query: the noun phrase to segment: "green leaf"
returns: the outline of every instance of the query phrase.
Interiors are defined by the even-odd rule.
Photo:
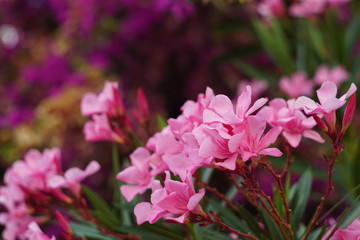
[[[107,235],[99,231],[97,227],[93,224],[92,223],[86,224],[70,223],[70,225],[74,233],[77,237],[79,237],[87,239],[108,240],[116,240],[117,238]]]
[[[268,80],[270,84],[274,85],[272,86],[277,86],[277,81],[279,80],[275,77],[250,65],[240,60],[234,60],[233,62],[235,66],[249,76],[253,78]]]
[[[166,224],[168,225],[162,224],[163,225],[157,224],[150,224],[146,223],[140,226],[120,226],[116,229],[119,231],[126,234],[135,234],[140,236],[144,239],[149,240],[183,240],[184,238],[184,234],[178,231],[174,231],[173,226],[175,226],[175,224]]]
[[[271,238],[271,239],[282,240],[284,239],[284,237],[281,232],[277,224],[274,220],[269,214],[266,210],[262,210],[262,213],[264,220],[265,223]]]
[[[350,60],[353,53],[353,48],[355,43],[358,38],[360,31],[360,16],[358,15],[354,15],[349,26],[346,31],[345,36],[345,40],[344,40],[346,56],[347,56],[348,60]]]
[[[290,75],[295,69],[291,55],[291,53],[287,39],[279,22],[274,19],[270,22],[270,26],[265,26],[262,21],[255,19],[253,23],[254,28],[264,48],[267,52],[272,58],[283,70],[286,74]]]
[[[88,199],[89,200],[96,211],[97,216],[99,217],[100,215],[105,217],[110,220],[111,224],[111,226],[107,226],[113,228],[117,225],[121,224],[111,208],[109,206],[105,200],[94,191],[86,186],[82,186],[83,191]],[[97,220],[101,221],[100,219]]]
[[[220,218],[227,224],[231,227],[232,227],[241,231],[247,233],[251,232],[248,226],[242,222],[240,218],[232,211],[228,208],[223,206],[219,203],[212,199],[209,199],[209,201],[208,210],[212,210],[216,213],[218,213]]]
[[[348,214],[344,217],[339,226],[344,229],[350,225],[354,220],[360,216],[360,201],[357,199],[355,202],[354,206],[351,207]]]
[[[294,192],[290,195],[291,198],[289,199],[291,203],[291,209],[293,209],[291,216],[291,220],[292,226],[295,230],[299,225],[306,209],[307,204],[309,196],[310,196],[312,180],[312,173],[310,170],[306,170],[308,171],[305,171],[300,179],[293,187],[296,190],[290,190],[290,192]]]
[[[161,130],[164,128],[168,125],[165,119],[165,118],[158,114],[157,116],[156,114],[156,118],[158,129]]]
[[[120,188],[122,184],[122,182],[116,179],[116,175],[120,172],[120,168],[119,164],[120,162],[118,149],[118,145],[115,143],[113,143],[112,148],[112,157],[113,171],[115,183],[114,196],[114,200],[115,206],[118,202],[121,205],[127,204],[125,198],[121,195],[120,190]],[[130,215],[128,210],[122,207],[120,212],[123,225],[131,225],[131,220]]]

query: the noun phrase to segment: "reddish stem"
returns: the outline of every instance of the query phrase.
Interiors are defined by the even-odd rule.
[[[329,160],[325,155],[325,160],[328,165],[328,182],[327,189],[324,195],[321,199],[320,203],[317,208],[315,213],[309,226],[306,231],[303,239],[306,240],[309,236],[314,227],[318,224],[318,220],[327,200],[329,197],[331,192],[334,188],[332,182],[334,167],[336,160],[337,156],[339,155],[342,150],[342,148],[341,144],[337,139],[333,140],[333,155],[331,160]]]
[[[208,185],[203,181],[201,179],[198,175],[195,175],[196,181],[196,183],[201,187],[203,187],[207,190],[213,193],[221,199],[230,207],[235,211],[239,211],[238,210],[237,206],[228,199],[225,195],[221,193],[215,188],[211,187]]]
[[[253,240],[260,240],[250,234],[246,233],[244,233],[233,228],[228,225],[220,220],[220,219],[215,213],[211,212],[211,216],[212,215],[214,219],[213,219],[208,215],[205,213],[201,215],[196,216],[201,218],[197,221],[210,224],[214,224],[220,226],[224,229],[234,233],[240,236]]]

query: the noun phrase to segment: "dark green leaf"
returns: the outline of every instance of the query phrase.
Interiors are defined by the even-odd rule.
[[[312,173],[309,169],[303,173],[303,174],[299,181],[292,187],[296,188],[296,189],[290,199],[291,205],[293,210],[291,216],[291,222],[294,229],[298,227],[300,223],[306,208],[309,196],[310,196],[312,180]]]

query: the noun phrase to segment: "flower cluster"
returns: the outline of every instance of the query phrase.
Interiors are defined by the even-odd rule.
[[[117,82],[106,82],[104,88],[100,94],[89,93],[84,96],[81,103],[81,111],[84,116],[91,116],[92,119],[86,123],[84,127],[85,139],[88,141],[96,141],[107,140],[120,143],[121,144],[129,144],[131,141],[131,134],[132,130],[131,121],[125,107],[124,103],[119,91],[119,87]],[[138,88],[138,99],[139,109],[134,109],[133,112],[134,116],[139,124],[146,125],[149,118],[148,103],[142,90]]]
[[[25,155],[24,160],[20,160],[14,163],[12,167],[7,170],[4,177],[5,186],[0,187],[0,202],[4,207],[6,211],[0,214],[0,223],[6,227],[3,233],[3,238],[9,240],[14,240],[18,238],[25,239],[49,239],[38,236],[44,236],[37,224],[45,221],[50,217],[47,209],[51,203],[53,198],[66,203],[71,203],[73,198],[79,198],[81,193],[80,184],[82,180],[100,170],[100,165],[95,161],[90,162],[86,169],[82,170],[78,168],[71,168],[63,173],[61,166],[60,150],[56,148],[51,149],[47,149],[42,153],[36,150],[31,150]],[[37,213],[33,217],[31,213]],[[32,238],[35,236],[39,238]]]
[[[345,99],[354,94],[356,87],[352,84],[348,92],[338,100],[336,96],[337,86],[333,82],[325,81],[317,92],[320,100],[319,104],[303,96],[296,99],[291,99],[287,101],[278,98],[271,101],[268,106],[263,106],[269,101],[265,98],[258,99],[252,103],[252,89],[248,85],[238,98],[235,107],[227,95],[215,95],[209,87],[204,94],[200,94],[196,102],[188,100],[181,109],[183,113],[177,118],[168,120],[169,125],[149,139],[145,147],[138,148],[130,155],[131,165],[118,174],[116,178],[128,184],[121,187],[121,192],[129,202],[138,194],[143,194],[147,189],[152,188],[151,203],[141,203],[136,206],[135,211],[139,224],[148,221],[152,223],[163,217],[168,220],[184,223],[189,213],[199,214],[201,208],[197,205],[204,194],[202,189],[198,194],[194,190],[191,176],[196,176],[198,168],[217,168],[224,171],[239,172],[247,161],[254,163],[266,161],[266,155],[278,157],[283,154],[277,147],[271,147],[281,133],[292,148],[297,148],[302,137],[309,138],[321,143],[325,140],[312,129],[317,123],[312,117],[306,117],[302,110],[308,115],[319,114],[318,120],[323,115],[330,125],[335,124],[333,120],[329,122],[329,113],[332,117],[336,110],[345,104]],[[166,172],[165,187],[161,187],[160,182],[155,178]],[[182,182],[177,182],[170,179],[170,173],[179,176]]]

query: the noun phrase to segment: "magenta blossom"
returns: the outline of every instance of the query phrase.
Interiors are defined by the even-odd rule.
[[[293,74],[290,78],[288,77],[283,77],[280,79],[279,88],[290,97],[294,98],[305,95],[308,96],[312,95],[314,83],[310,80],[308,79],[306,74],[303,72],[298,72]]]
[[[335,111],[341,107],[346,103],[346,99],[355,93],[357,89],[354,83],[352,83],[348,91],[344,95],[339,98],[336,98],[337,92],[337,87],[334,82],[326,81],[321,85],[320,89],[316,90],[320,104],[307,97],[303,96],[298,98],[295,103],[295,108],[304,110],[306,114],[310,115],[311,114],[318,114],[323,115],[330,126],[334,127],[336,122],[336,116]]]
[[[169,221],[181,223],[185,223],[186,219],[190,212],[198,214],[202,212],[201,206],[199,204],[205,193],[205,189],[200,189],[198,193],[195,192],[191,174],[188,174],[184,182],[180,182],[171,180],[169,172],[166,172],[166,179],[164,183],[164,187],[163,188],[158,180],[154,180],[152,186],[151,203],[143,202],[136,205],[134,211],[139,225],[147,221],[152,224],[162,217],[166,220]]]
[[[316,71],[314,78],[314,80],[317,84],[321,85],[322,83],[326,81],[330,81],[334,83],[338,86],[349,78],[349,74],[344,67],[340,66],[337,66],[331,69],[326,65],[321,65]]]
[[[277,98],[269,102],[269,106],[263,107],[258,114],[264,118],[271,126],[276,127],[282,127],[282,134],[292,147],[296,148],[299,144],[302,136],[323,143],[324,139],[315,131],[311,130],[316,124],[316,123],[312,117],[308,118],[299,110],[295,109],[295,100],[293,99],[286,101],[280,98]]]

